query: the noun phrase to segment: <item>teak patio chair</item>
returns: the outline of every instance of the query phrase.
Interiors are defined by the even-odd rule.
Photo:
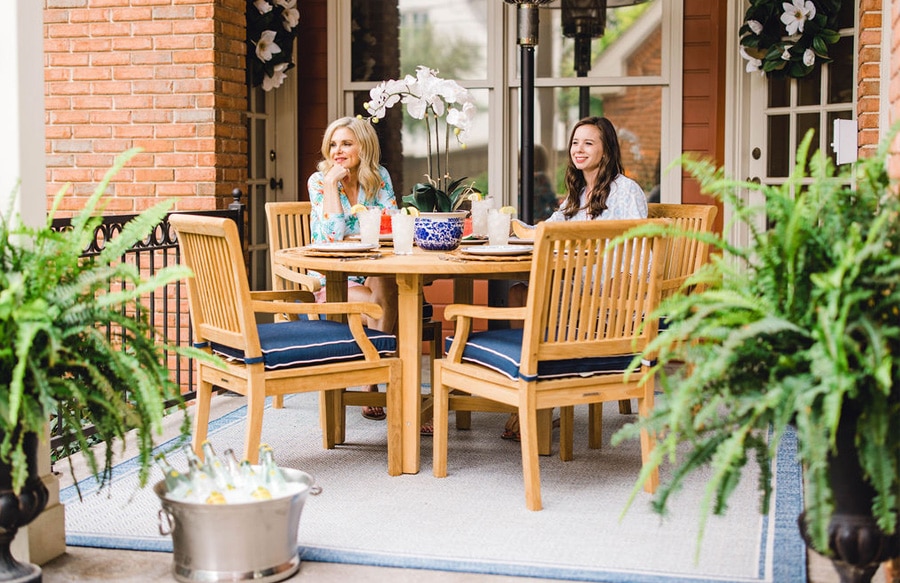
[[[526,303],[525,307],[499,308],[453,304],[445,309],[445,317],[456,321],[456,330],[447,356],[436,363],[434,458],[433,471],[436,478],[447,475],[448,421],[451,391],[459,391],[517,410],[519,417],[526,506],[533,511],[542,509],[538,457],[538,411],[561,407],[560,456],[564,461],[572,458],[573,405],[637,398],[640,416],[648,415],[654,403],[653,384],[641,382],[650,369],[646,363],[626,378],[625,369],[657,334],[658,320],[643,318],[658,306],[664,242],[660,237],[629,239],[612,246],[611,240],[645,221],[583,221],[538,224]],[[524,329],[473,331],[473,318],[496,320],[523,319]],[[653,437],[645,431],[641,435],[642,461],[646,461],[653,447]],[[644,488],[653,493],[659,480],[655,471],[645,481]]]
[[[309,291],[250,291],[241,247],[235,224],[230,219],[176,214],[170,217],[170,224],[175,230],[183,262],[194,274],[186,280],[195,345],[220,358],[219,365],[197,359],[197,408],[193,440],[193,449],[202,456],[201,443],[206,440],[213,387],[220,387],[247,397],[247,423],[243,455],[254,464],[257,460],[266,397],[305,392],[341,389],[350,386],[386,383],[388,472],[391,476],[401,474],[400,442],[401,364],[399,358],[383,356],[396,351],[396,337],[364,328],[362,315],[380,316],[381,308],[374,303],[315,303]],[[261,313],[307,316],[289,321],[257,324],[256,315]],[[334,430],[326,424],[322,427],[324,447],[330,449],[335,446]],[[319,319],[323,315],[344,315],[348,323]]]
[[[270,265],[273,276],[273,289],[280,290],[307,289],[314,292],[320,289],[321,284],[318,278],[274,262],[274,252],[287,248],[304,246],[312,243],[311,225],[310,218],[312,207],[309,201],[289,201],[287,202],[270,202],[265,205],[267,219]],[[433,307],[427,303],[423,308],[423,322],[422,335],[423,341],[430,343],[431,377],[430,382],[433,387],[433,360],[440,357],[441,322],[432,319]],[[342,399],[343,406],[356,405],[385,407],[384,393],[373,393],[357,392]],[[272,405],[279,409],[282,405],[282,398],[277,396]],[[339,431],[338,441],[343,441],[343,433]],[[424,411],[422,415],[430,417],[430,411]]]
[[[682,290],[685,281],[706,263],[709,257],[709,244],[690,237],[667,237],[667,248],[662,269],[661,300],[665,299]],[[648,203],[648,218],[653,219],[659,218],[670,219],[675,227],[686,231],[703,232],[710,232],[718,209],[715,205],[693,204]],[[620,405],[620,412],[624,414],[632,413],[630,401],[622,401]],[[600,417],[595,417],[597,411],[592,408],[591,415],[592,422],[600,423]],[[591,442],[590,447],[599,448],[601,444]]]

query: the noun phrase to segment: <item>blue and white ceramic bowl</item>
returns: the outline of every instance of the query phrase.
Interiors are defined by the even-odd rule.
[[[449,251],[455,249],[459,246],[463,230],[464,222],[467,212],[462,210],[454,212],[430,212],[422,213],[415,219],[415,232],[414,237],[416,245],[421,249],[436,251]]]

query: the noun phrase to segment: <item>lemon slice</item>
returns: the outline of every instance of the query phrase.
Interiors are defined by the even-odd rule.
[[[401,209],[401,212],[405,213],[405,214],[417,217],[419,216],[419,212],[417,208],[412,206],[408,206]]]
[[[515,215],[517,211],[516,211],[515,207],[509,206],[504,206],[499,209],[499,212],[504,214]]]
[[[482,199],[481,193],[480,193],[476,191],[471,193],[467,196],[467,197],[469,201],[478,201]]]
[[[358,214],[359,212],[363,212],[367,210],[367,206],[357,203],[352,206],[350,210],[352,214]]]

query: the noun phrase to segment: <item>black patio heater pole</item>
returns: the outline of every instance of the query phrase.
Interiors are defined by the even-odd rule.
[[[538,43],[539,5],[550,2],[550,0],[504,0],[508,3],[518,5],[517,14],[517,42],[520,48],[521,97],[520,114],[520,188],[518,204],[518,213],[521,220],[529,224],[533,223],[534,191],[534,56],[535,45]]]
[[[604,35],[606,20],[606,0],[562,0],[562,25],[564,37],[575,38],[574,53],[574,67],[577,77],[586,77],[591,67],[591,45],[592,39]],[[590,88],[582,85],[579,89],[579,118],[590,116]]]

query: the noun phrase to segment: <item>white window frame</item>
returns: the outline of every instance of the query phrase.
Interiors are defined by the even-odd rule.
[[[514,204],[512,193],[517,183],[519,157],[517,138],[520,120],[511,118],[511,111],[518,109],[518,92],[520,83],[516,75],[520,49],[516,43],[516,6],[499,0],[487,0],[487,28],[500,33],[488,35],[487,54],[500,56],[487,61],[487,77],[482,80],[458,80],[469,89],[488,89],[490,136],[502,136],[497,140],[490,140],[488,146],[488,192],[502,192],[503,204]],[[683,0],[662,0],[662,73],[661,77],[621,78],[544,78],[535,80],[535,88],[548,87],[615,84],[619,86],[658,85],[662,88],[661,136],[660,153],[662,164],[661,184],[662,202],[679,203],[682,195],[681,172],[676,169],[667,172],[669,163],[679,157],[682,151],[682,80]],[[350,18],[351,0],[337,0],[327,3],[327,60],[334,65],[328,78],[328,120],[353,114],[353,93],[370,89],[375,82],[351,82]]]

